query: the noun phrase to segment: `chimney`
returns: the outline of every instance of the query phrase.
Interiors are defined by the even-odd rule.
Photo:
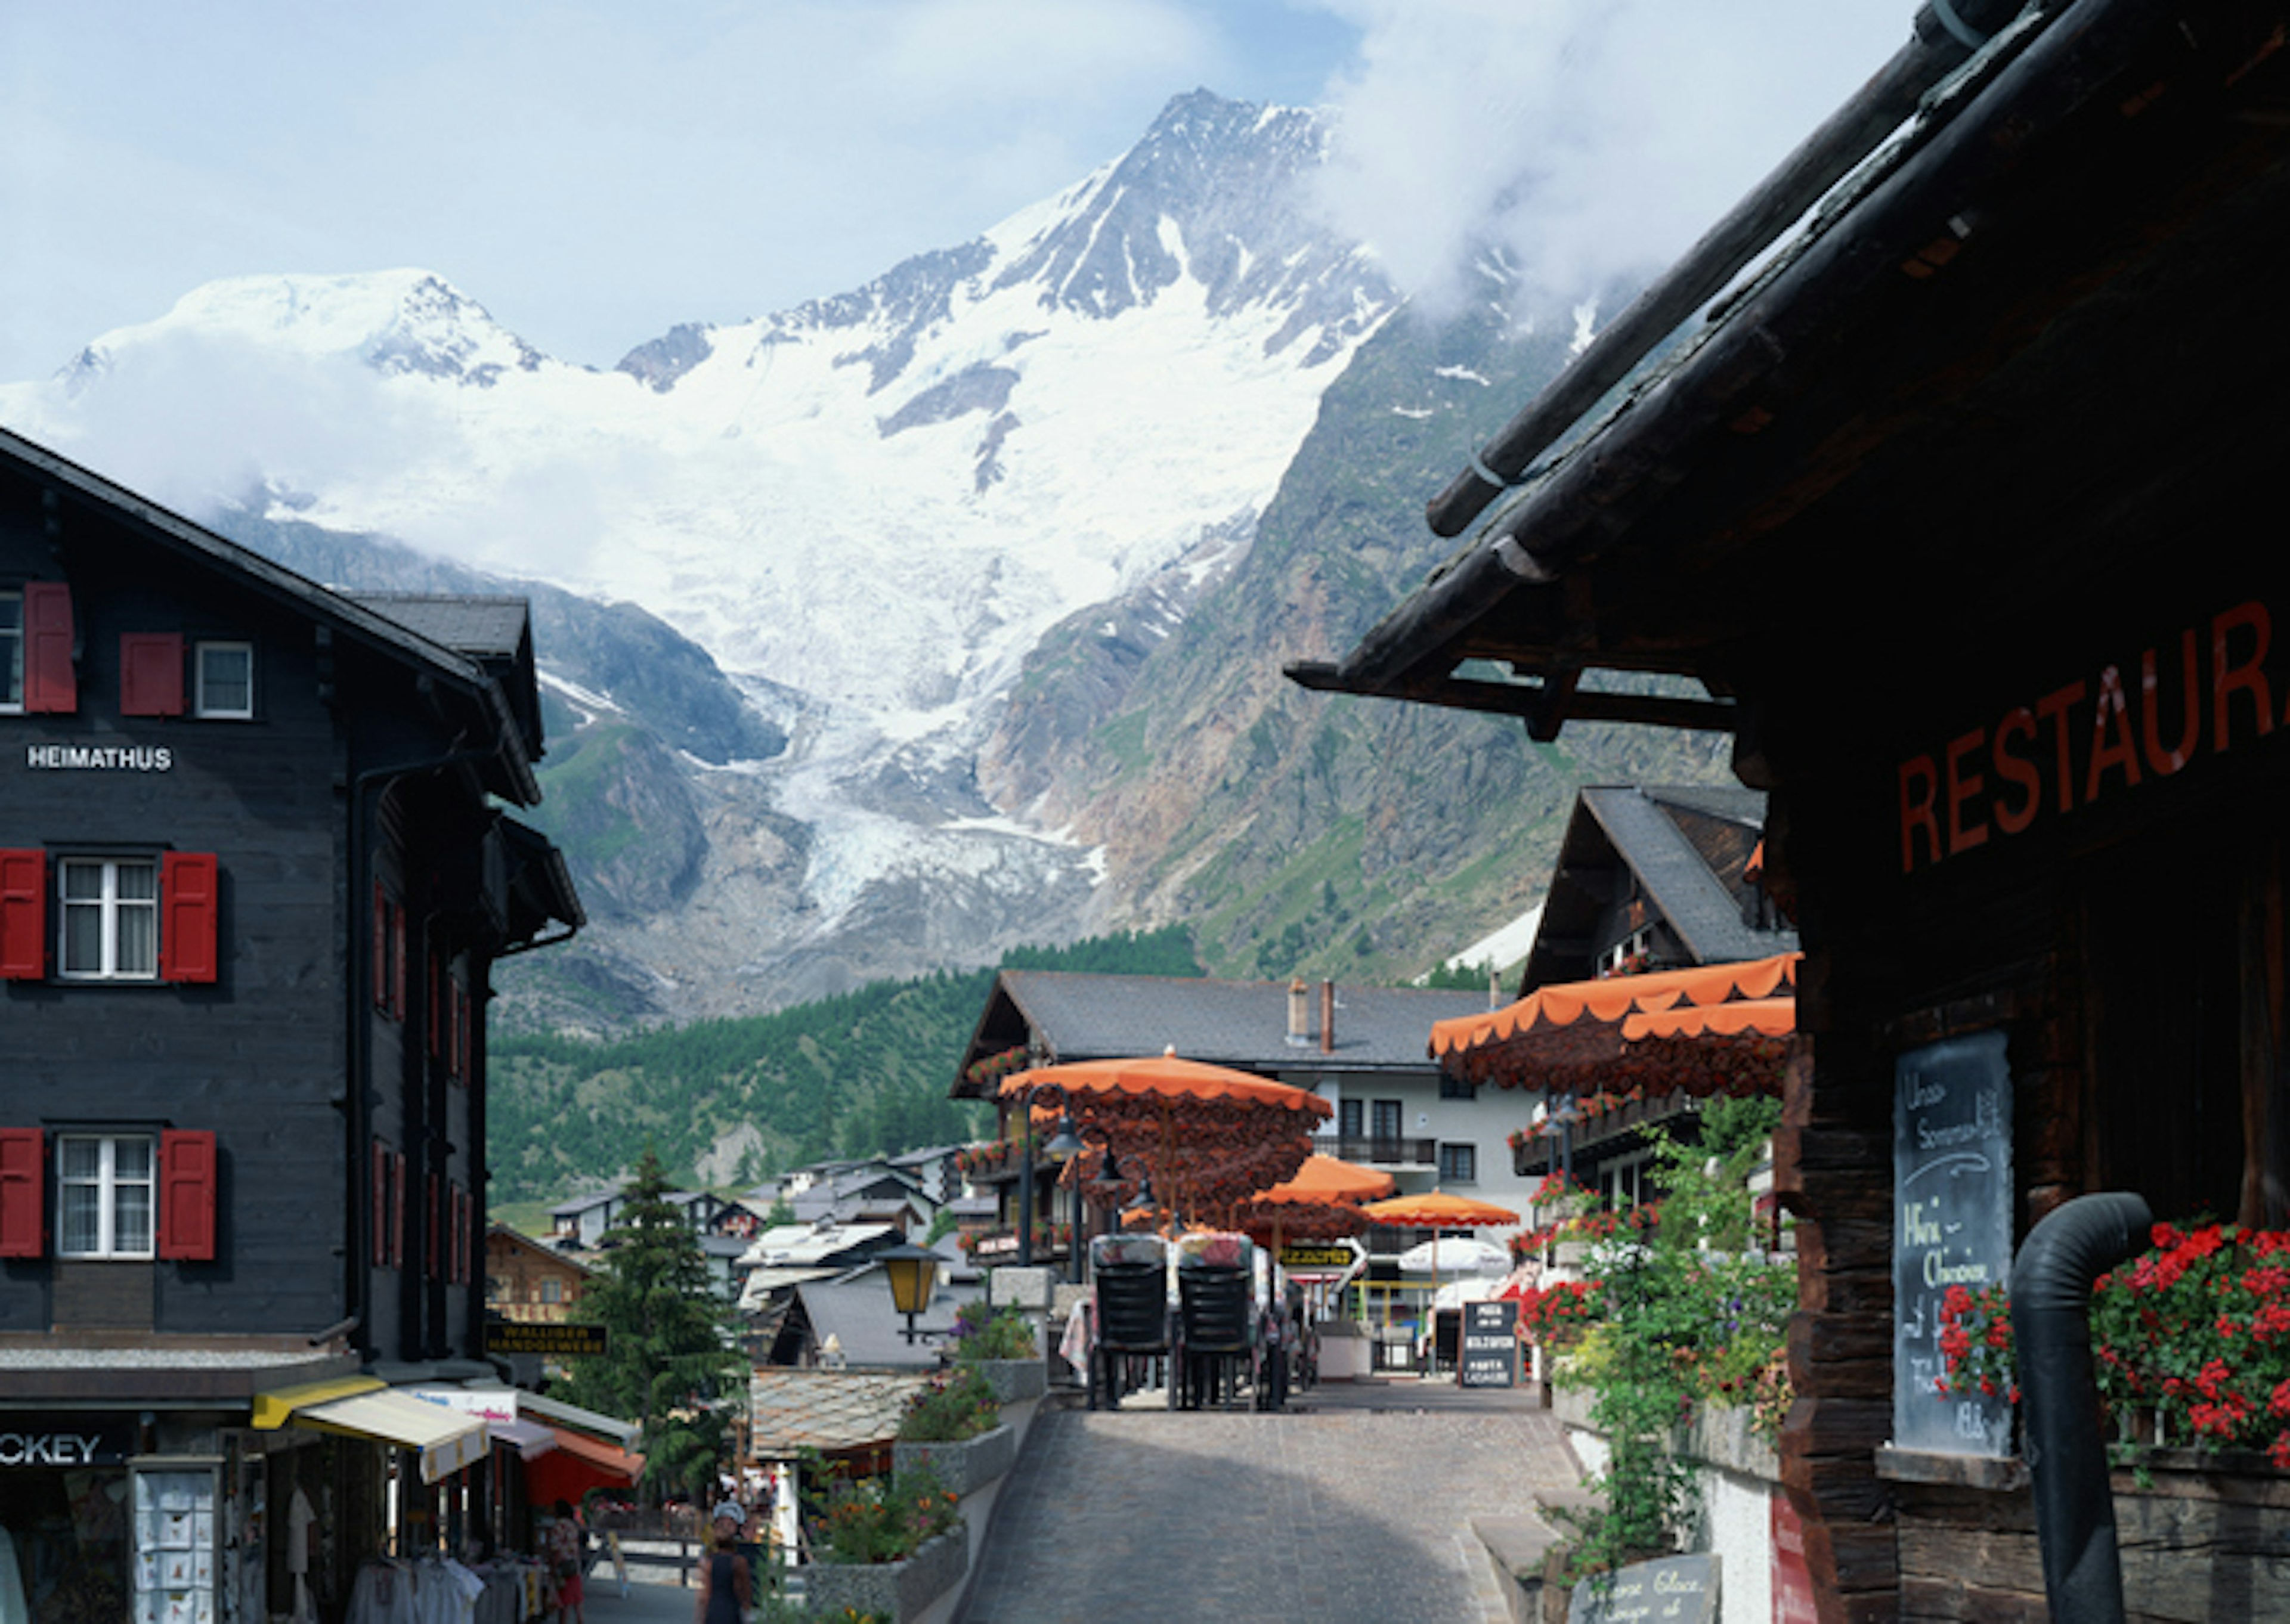
[[[1335,1012],[1335,992],[1333,980],[1323,980],[1321,989],[1320,1049],[1324,1054],[1333,1054],[1335,1050],[1333,1026]]]
[[[1302,979],[1293,979],[1288,990],[1288,1004],[1286,1042],[1289,1046],[1300,1048],[1309,1046],[1308,985]]]

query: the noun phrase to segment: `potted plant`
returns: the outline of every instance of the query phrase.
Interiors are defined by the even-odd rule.
[[[1039,1347],[1039,1334],[1029,1314],[1013,1304],[996,1310],[981,1302],[970,1302],[958,1308],[952,1334],[957,1365],[976,1367],[991,1384],[999,1404],[1006,1404],[1040,1396],[1046,1389],[1046,1364]]]
[[[998,1401],[991,1383],[977,1364],[961,1364],[936,1378],[910,1401],[893,1442],[894,1467],[901,1475],[930,1471],[954,1494],[965,1498],[1007,1473],[1015,1458],[1015,1431],[1000,1423]]]
[[[967,1574],[970,1546],[957,1497],[928,1469],[895,1472],[887,1478],[838,1478],[830,1487],[813,1535],[816,1558],[804,1569],[805,1604],[814,1612],[839,1618],[848,1613],[901,1621],[917,1616]]]

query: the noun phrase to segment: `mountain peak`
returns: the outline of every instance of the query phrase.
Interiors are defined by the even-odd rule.
[[[272,274],[222,278],[194,288],[157,320],[108,332],[83,351],[69,371],[74,377],[108,370],[116,356],[188,333],[231,339],[261,350],[308,359],[349,357],[388,375],[411,372],[488,388],[508,368],[533,372],[544,357],[497,324],[484,308],[436,273],[411,268],[348,275]]]

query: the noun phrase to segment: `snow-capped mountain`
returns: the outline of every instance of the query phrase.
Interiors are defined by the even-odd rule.
[[[496,324],[475,300],[428,271],[244,277],[196,289],[161,319],[100,337],[54,380],[0,387],[0,421],[196,516],[214,520],[238,503],[272,529],[385,535],[485,571],[639,604],[702,646],[794,743],[770,761],[690,765],[709,853],[693,866],[677,910],[626,920],[605,940],[670,1012],[756,1006],[859,977],[989,956],[1004,943],[1054,937],[1088,915],[1092,854],[978,791],[974,755],[1046,634],[1105,605],[1164,637],[1245,549],[1329,386],[1398,302],[1371,256],[1317,224],[1304,198],[1327,134],[1311,112],[1251,108],[1198,92],[1174,100],[1136,147],[1095,173],[961,245],[917,256],[854,292],[732,326],[680,325],[603,372],[550,360]],[[749,974],[746,993],[697,995],[705,957]],[[613,699],[567,680],[557,692],[577,716],[607,717]]]

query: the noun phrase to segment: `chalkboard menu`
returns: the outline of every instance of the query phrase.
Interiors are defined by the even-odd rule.
[[[1894,1444],[1910,1451],[2002,1457],[2010,1450],[2010,1410],[2006,1398],[1942,1396],[1934,1386],[1946,1372],[1938,1346],[1939,1313],[1948,1289],[1959,1284],[1974,1291],[2007,1283],[2011,1258],[2014,1189],[2011,1149],[2012,1101],[2004,1033],[1990,1031],[1941,1042],[1899,1056],[1895,1068],[1894,1230]]]
[[[1509,1388],[1517,1385],[1519,1346],[1517,1332],[1518,1303],[1512,1300],[1466,1303],[1463,1308],[1462,1342],[1457,1376],[1460,1386],[1476,1388]]]

